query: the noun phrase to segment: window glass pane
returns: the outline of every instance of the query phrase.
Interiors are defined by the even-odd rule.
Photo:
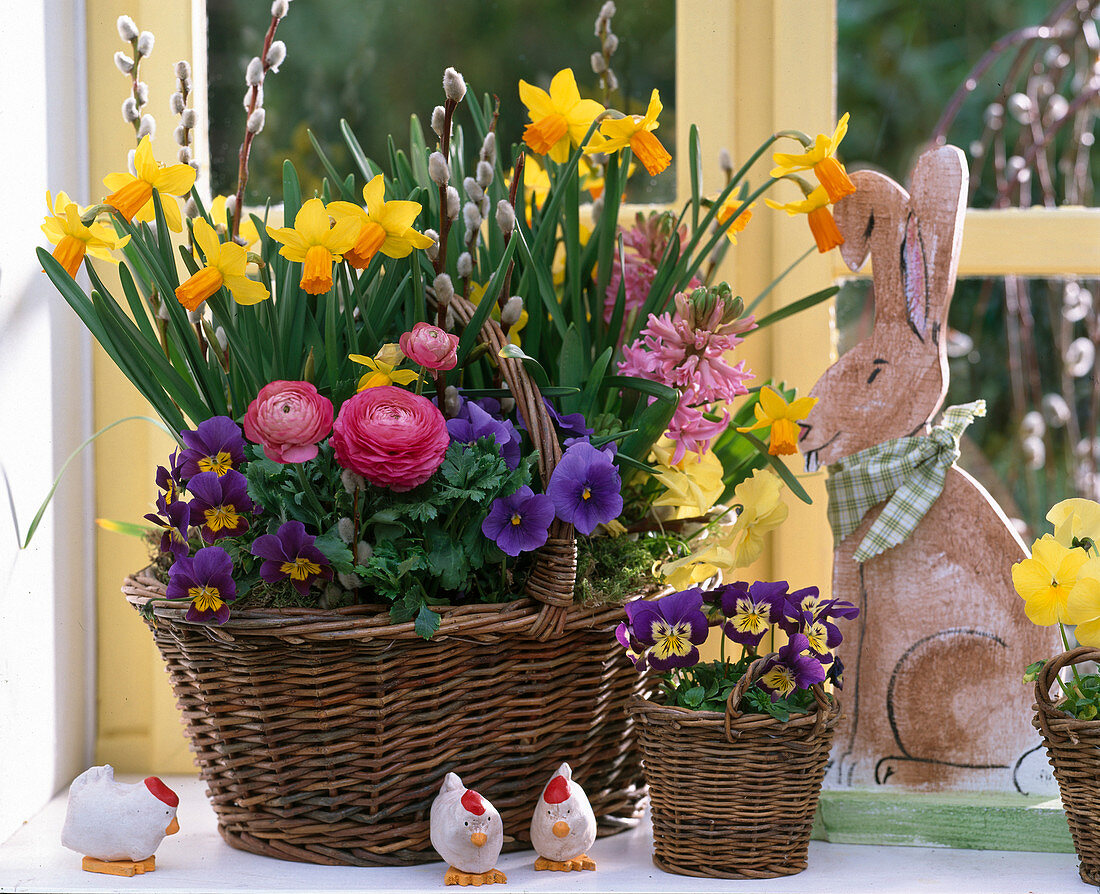
[[[535,4],[478,0],[390,0],[296,0],[276,33],[288,46],[287,60],[267,84],[265,131],[254,143],[247,201],[260,202],[281,192],[281,160],[292,158],[300,174],[304,192],[319,188],[324,171],[310,144],[306,130],[311,129],[341,174],[354,168],[340,135],[339,120],[345,117],[368,155],[388,168],[387,134],[393,133],[397,149],[408,149],[409,115],[415,113],[428,133],[431,109],[442,101],[441,74],[448,65],[458,68],[475,94],[494,93],[501,101],[497,144],[503,147],[519,142],[528,115],[517,94],[519,78],[546,89],[552,76],[562,68],[573,68],[582,95],[603,100],[589,57],[601,47],[592,27],[603,0],[554,0]],[[220,0],[208,4],[212,175],[214,192],[228,193],[236,188],[238,151],[243,133],[244,70],[250,57],[260,51],[267,25],[266,6],[250,0]],[[653,87],[659,89],[664,106],[660,134],[667,149],[674,152],[674,0],[635,0],[619,4],[611,26],[620,41],[611,61],[621,92],[612,95],[611,105],[643,115]],[[631,183],[630,201],[656,202],[671,199],[676,177],[673,169],[653,180],[640,167]],[[470,132],[469,119],[461,109],[455,119]]]

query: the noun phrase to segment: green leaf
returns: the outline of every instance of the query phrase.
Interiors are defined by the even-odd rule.
[[[333,526],[329,531],[315,538],[314,545],[329,561],[333,566],[343,570],[345,566],[350,567],[353,563],[353,555],[351,550],[338,535],[336,526]]]
[[[689,708],[699,708],[703,701],[705,696],[705,689],[701,686],[694,686],[682,694],[681,698],[684,705]]]
[[[313,131],[307,128],[307,135],[323,166],[331,179],[331,186],[336,192],[336,198],[341,199],[346,198],[341,178],[338,173],[314,135]]]
[[[806,504],[812,504],[812,500],[794,475],[780,458],[769,454],[767,445],[750,432],[741,432],[741,436],[747,439],[767,461],[797,497]]]
[[[421,604],[420,608],[416,616],[414,626],[416,634],[426,640],[428,640],[433,636],[440,626],[441,618],[439,614],[431,609],[426,604]]]
[[[149,524],[142,524],[103,518],[98,518],[95,520],[97,525],[105,530],[139,538],[144,538],[151,532],[159,530],[156,526]]]
[[[370,181],[378,172],[367,158],[360,144],[354,135],[346,119],[341,118],[339,126],[341,133],[352,157],[365,181]]]
[[[541,388],[550,386],[549,379],[545,370],[536,359],[528,355],[517,345],[509,343],[502,347],[498,353],[499,357],[510,359],[518,359],[523,361],[537,385]]]
[[[757,321],[757,329],[760,329],[800,312],[816,305],[836,295],[839,290],[839,286],[831,286],[827,288],[798,300],[765,316]]]

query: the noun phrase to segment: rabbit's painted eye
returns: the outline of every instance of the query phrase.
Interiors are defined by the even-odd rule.
[[[868,384],[872,383],[877,376],[881,371],[884,365],[888,364],[887,360],[881,358],[877,358],[872,362],[875,365],[867,380]]]

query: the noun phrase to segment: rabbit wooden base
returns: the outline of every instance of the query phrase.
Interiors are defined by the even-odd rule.
[[[859,606],[858,630],[846,637],[840,651],[845,668],[845,717],[837,734],[827,786],[899,785],[911,788],[1043,792],[1053,790],[1030,720],[1032,697],[1021,679],[1026,665],[1056,651],[1053,630],[1031,625],[1012,586],[1010,567],[1026,555],[1025,547],[989,495],[963,471],[951,467],[942,493],[906,540],[860,564],[852,557],[882,505],[869,511],[858,529],[841,541],[834,556],[833,595]],[[836,221],[845,239],[841,255],[854,271],[872,256],[875,317],[873,333],[827,370],[810,393],[819,399],[802,428],[801,444],[809,469],[831,465],[864,449],[899,437],[926,435],[948,389],[944,331],[956,274],[968,174],[960,149],[943,147],[923,153],[913,170],[910,194],[884,175],[866,171],[852,174],[858,191],[836,204]]]

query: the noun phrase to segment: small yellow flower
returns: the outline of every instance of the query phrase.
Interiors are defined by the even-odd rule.
[[[1034,542],[1031,557],[1012,566],[1013,587],[1025,602],[1025,611],[1029,619],[1037,625],[1046,626],[1059,622],[1072,624],[1085,619],[1070,610],[1068,604],[1070,594],[1078,584],[1078,574],[1088,558],[1084,550],[1067,548],[1049,534]],[[1075,604],[1080,610],[1081,604]]]
[[[356,391],[362,391],[368,388],[390,385],[408,385],[418,379],[418,373],[411,370],[401,370],[395,369],[405,358],[398,345],[392,343],[383,346],[373,358],[365,355],[355,354],[349,355],[349,359],[358,364],[367,366],[371,371],[360,378]]]
[[[657,90],[653,89],[645,116],[631,115],[616,119],[609,119],[601,122],[599,134],[605,139],[601,142],[592,142],[585,151],[608,153],[629,147],[651,176],[655,176],[669,166],[671,156],[652,132],[660,126],[657,119],[663,107]]]
[[[797,422],[805,419],[817,402],[817,398],[804,397],[796,399],[789,403],[777,392],[765,385],[759,393],[759,401],[754,407],[756,422],[751,426],[738,428],[738,432],[748,432],[771,425],[769,455],[788,455],[797,453],[797,444],[799,432]]]
[[[142,138],[135,153],[134,162],[136,176],[127,172],[111,173],[104,178],[103,184],[113,192],[104,199],[104,203],[114,207],[128,222],[137,216],[141,219],[153,219],[148,216],[153,210],[152,195],[154,188],[163,196],[182,196],[187,194],[195,184],[196,170],[187,164],[161,165],[154,158],[148,136]],[[182,228],[182,220],[178,206],[173,202],[162,202],[167,225],[174,231],[179,232]]]
[[[247,260],[245,248],[233,242],[221,243],[215,230],[204,219],[200,218],[194,222],[193,233],[196,242],[205,257],[205,266],[176,288],[175,293],[178,301],[190,311],[194,311],[224,285],[238,304],[247,305],[255,304],[268,298],[270,293],[263,284],[250,279],[246,275]]]
[[[752,216],[752,208],[756,206],[754,202],[747,207],[743,209],[724,233],[732,244],[737,244],[737,233],[744,231]],[[718,211],[717,222],[720,226],[725,223],[729,218],[740,210],[744,204],[741,200],[727,199]]]
[[[518,83],[520,98],[527,107],[531,121],[524,130],[523,140],[536,154],[547,155],[559,164],[567,161],[571,147],[579,146],[595,118],[604,111],[604,107],[594,100],[581,99],[572,69],[562,69],[551,80],[549,93],[522,80]]]
[[[1076,584],[1067,596],[1066,605],[1068,614],[1077,621],[1075,636],[1078,642],[1083,645],[1100,646],[1100,557],[1089,558],[1078,570]]]
[[[673,508],[672,519],[683,519],[704,516],[714,505],[724,490],[723,467],[717,456],[709,450],[701,454],[687,452],[680,462],[674,465],[670,463],[675,445],[665,436],[653,447],[651,459],[655,464],[656,478],[667,490],[652,505],[665,506]]]
[[[223,195],[218,195],[213,198],[207,211],[216,228],[225,228],[228,232],[229,226],[227,207],[227,197]],[[254,223],[249,215],[245,214],[241,219],[238,229],[238,235],[243,241],[244,248],[248,249],[260,241],[260,235]]]
[[[765,198],[765,202],[770,208],[786,211],[788,215],[806,214],[811,231],[820,253],[824,253],[844,243],[844,239],[837,227],[829,208],[829,200],[825,188],[818,186],[804,200],[782,204]]]
[[[820,183],[827,193],[830,202],[834,203],[845,196],[856,192],[856,187],[847,174],[843,166],[835,157],[836,150],[847,132],[849,114],[845,113],[838,123],[833,135],[817,134],[814,147],[800,154],[776,153],[772,157],[776,166],[770,173],[771,177],[778,178],[797,172],[812,169]]]
[[[780,526],[788,518],[789,508],[781,499],[782,480],[773,473],[758,469],[749,477],[734,488],[734,502],[743,506],[736,521],[729,531],[729,547],[733,557],[733,567],[744,567],[755,561],[762,553],[764,535]]]
[[[1046,519],[1055,526],[1054,539],[1066,547],[1072,547],[1075,540],[1079,543],[1087,540],[1095,544],[1095,549],[1100,551],[1100,504],[1094,501],[1081,498],[1075,498],[1062,501],[1054,505],[1047,514]]]
[[[423,208],[419,203],[405,200],[385,201],[383,176],[379,174],[364,186],[363,193],[366,209],[349,202],[338,201],[328,204],[328,210],[337,221],[346,218],[354,219],[358,228],[356,241],[352,248],[344,253],[345,260],[357,269],[365,269],[378,251],[390,258],[404,258],[415,249],[423,249],[432,245],[434,240],[413,228],[412,224]]]
[[[120,239],[108,224],[95,222],[85,226],[80,219],[82,211],[64,192],[59,192],[55,200],[47,191],[47,207],[50,213],[45,217],[41,229],[51,243],[56,244],[52,255],[66,270],[71,277],[75,277],[86,254],[100,259],[118,263],[110,253],[125,246],[130,240],[129,234]]]
[[[303,263],[300,287],[310,295],[326,294],[333,287],[333,264],[341,261],[342,255],[354,246],[361,226],[354,218],[344,217],[331,226],[328,210],[320,199],[314,198],[305,202],[296,215],[294,227],[266,227],[269,237],[283,244],[279,253],[289,260]]]

